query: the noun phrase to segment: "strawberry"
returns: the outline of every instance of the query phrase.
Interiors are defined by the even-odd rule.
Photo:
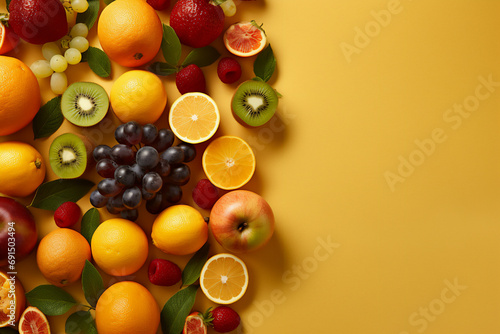
[[[59,0],[11,0],[9,7],[9,24],[17,35],[24,40],[33,44],[42,44],[58,40],[68,33],[68,26],[65,8]]]
[[[170,286],[174,285],[180,281],[182,277],[182,273],[179,267],[174,263],[170,261],[162,259],[155,259],[151,261],[148,270],[148,277],[151,283],[161,286]]]
[[[147,0],[147,3],[156,10],[161,11],[166,9],[170,7],[170,0]]]
[[[81,209],[76,203],[72,202],[64,202],[57,208],[54,214],[54,219],[57,226],[61,228],[65,228],[70,227],[76,224],[80,220],[81,214]]]
[[[214,5],[207,0],[179,0],[174,6],[171,12],[170,19],[170,25],[175,31],[181,42],[186,45],[196,48],[204,47],[211,43],[223,32],[225,16],[223,10],[218,5]]]
[[[190,92],[199,92],[206,93],[206,84],[204,75],[201,69],[195,64],[191,64],[184,68],[179,71],[176,75],[176,85],[180,93],[183,94]]]
[[[242,72],[241,66],[235,59],[228,57],[223,57],[219,62],[217,68],[217,72],[218,76],[222,82],[227,84],[231,84],[239,80],[241,76]]]
[[[221,333],[225,333],[230,332],[234,330],[239,326],[240,322],[240,317],[236,311],[227,306],[219,306],[211,311],[211,316],[213,319],[211,323],[215,331]]]
[[[219,193],[218,188],[215,187],[209,180],[205,179],[201,179],[197,184],[193,190],[192,195],[194,202],[201,208],[206,210],[210,210],[219,198]]]

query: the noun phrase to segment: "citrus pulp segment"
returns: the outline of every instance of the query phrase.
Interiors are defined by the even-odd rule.
[[[171,129],[177,137],[183,141],[193,144],[204,142],[213,136],[217,130],[220,122],[220,116],[218,108],[214,100],[204,93],[195,92],[193,93],[187,93],[178,98],[173,104],[170,110],[169,117],[169,121]]]
[[[221,253],[212,257],[205,263],[200,276],[200,285],[203,292],[207,298],[216,303],[223,304],[230,304],[235,302],[241,298],[245,293],[248,286],[248,273],[247,268],[243,261],[234,255],[227,253]]]

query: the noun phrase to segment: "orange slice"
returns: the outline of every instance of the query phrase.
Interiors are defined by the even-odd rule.
[[[200,279],[200,285],[203,292],[207,298],[216,303],[221,304],[230,304],[239,300],[246,292],[248,285],[248,273],[247,268],[243,261],[234,255],[226,253],[221,253],[210,258],[205,264],[201,272]]]
[[[36,307],[30,306],[24,311],[21,317],[19,324],[19,334],[50,334],[50,329],[48,321],[44,314]]]
[[[202,159],[202,163],[204,171],[211,183],[220,188],[226,190],[231,190],[239,188],[246,184],[252,177],[255,171],[256,162],[254,154],[250,146],[241,138],[234,136],[222,136],[211,142],[205,150]]]
[[[217,130],[220,122],[220,116],[218,108],[214,100],[206,94],[197,92],[183,94],[172,104],[169,115],[169,121],[171,129],[177,137],[183,141],[193,144],[204,142],[213,136]]]
[[[204,322],[203,318],[200,316],[201,312],[193,312],[186,318],[185,323],[183,330],[183,334],[207,334],[207,327]]]
[[[229,51],[235,55],[243,57],[250,57],[262,51],[266,45],[267,39],[263,30],[253,21],[251,22],[242,22],[231,25],[226,31],[224,35],[224,44]]]
[[[0,327],[5,327],[11,325],[19,320],[21,314],[25,307],[25,295],[23,287],[20,282],[16,279],[14,284],[10,279],[9,275],[2,271],[0,271]],[[12,320],[11,316],[11,310],[8,308],[11,307],[11,303],[15,304],[14,317]]]
[[[10,51],[16,47],[19,41],[19,37],[13,31],[10,27],[6,27],[3,23],[0,22],[0,55],[4,54]]]

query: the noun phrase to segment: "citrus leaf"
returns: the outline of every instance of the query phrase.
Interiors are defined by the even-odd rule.
[[[103,280],[100,274],[97,270],[92,264],[92,263],[86,260],[84,268],[82,272],[82,286],[85,297],[91,306],[95,307],[100,296],[104,290]]]
[[[97,334],[97,331],[94,320],[92,316],[89,311],[78,311],[71,314],[67,319],[65,325],[65,334]]]
[[[81,179],[58,179],[50,182],[43,183],[37,190],[30,206],[41,209],[54,211],[63,203],[69,201],[76,202],[86,194],[95,184],[89,180]]]
[[[38,308],[43,314],[50,316],[61,315],[70,310],[74,306],[78,304],[71,295],[64,290],[53,285],[41,285],[26,293],[26,297],[30,305]]]
[[[163,23],[163,36],[161,44],[161,47],[164,58],[167,63],[175,67],[178,63],[180,59],[182,50],[180,41],[173,28]]]
[[[91,240],[94,233],[100,223],[100,216],[99,211],[95,208],[91,208],[86,212],[82,218],[81,225],[81,234],[85,237],[89,244],[91,244]]]
[[[201,48],[194,49],[188,54],[186,58],[182,64],[182,67],[185,67],[191,64],[197,65],[198,67],[202,67],[210,65],[214,62],[220,57],[220,53],[213,47],[209,45]]]
[[[98,48],[90,46],[89,49],[82,54],[82,59],[88,62],[90,68],[93,72],[99,76],[104,78],[108,77],[111,73],[111,62],[105,52]]]
[[[51,135],[58,130],[63,122],[64,118],[61,111],[61,96],[57,96],[49,101],[43,106],[39,110],[35,116],[32,124],[34,135],[34,140],[41,138],[47,137]]]
[[[198,286],[191,285],[186,288],[179,291],[170,298],[163,307],[161,314],[161,325],[163,334],[180,334],[183,329],[185,320],[191,311],[194,304]]]
[[[89,30],[91,29],[97,19],[99,11],[99,0],[88,0],[89,7],[88,8],[85,12],[77,14],[76,22],[78,23],[82,23],[86,24]]]
[[[275,70],[276,66],[276,60],[272,49],[270,44],[262,51],[261,51],[255,60],[254,65],[254,71],[255,75],[262,79],[266,83],[272,76]]]
[[[173,74],[175,74],[178,70],[177,68],[167,63],[161,62],[155,62],[149,66],[148,70],[153,73],[159,75],[163,76],[167,76]]]
[[[196,282],[196,280],[200,277],[201,271],[208,258],[208,254],[210,246],[207,242],[194,254],[185,267],[182,273],[182,286],[190,285]]]

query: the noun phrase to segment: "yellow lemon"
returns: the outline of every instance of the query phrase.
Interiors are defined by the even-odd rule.
[[[133,274],[143,266],[148,256],[148,241],[145,233],[138,225],[128,220],[119,218],[107,220],[100,224],[94,233],[91,242],[91,247],[93,256],[96,263],[103,271],[110,275],[117,276],[125,276]]]
[[[166,105],[167,99],[166,91],[162,82],[156,75],[150,72],[141,70],[133,70],[124,73],[115,81],[111,89],[110,96],[110,100],[112,108],[116,116],[124,123],[131,121],[135,121],[141,124],[153,123],[160,117],[164,110]]]
[[[204,245],[208,238],[208,227],[203,217],[197,210],[190,206],[186,205],[174,205],[161,212],[154,221],[152,229],[152,235],[153,244],[161,250],[166,253],[177,255],[185,255],[193,253],[200,249]]]
[[[25,143],[19,142],[4,142],[0,144],[0,192],[7,196],[24,197],[29,195],[34,192],[43,181],[45,177],[46,166],[41,154],[33,147]]]

